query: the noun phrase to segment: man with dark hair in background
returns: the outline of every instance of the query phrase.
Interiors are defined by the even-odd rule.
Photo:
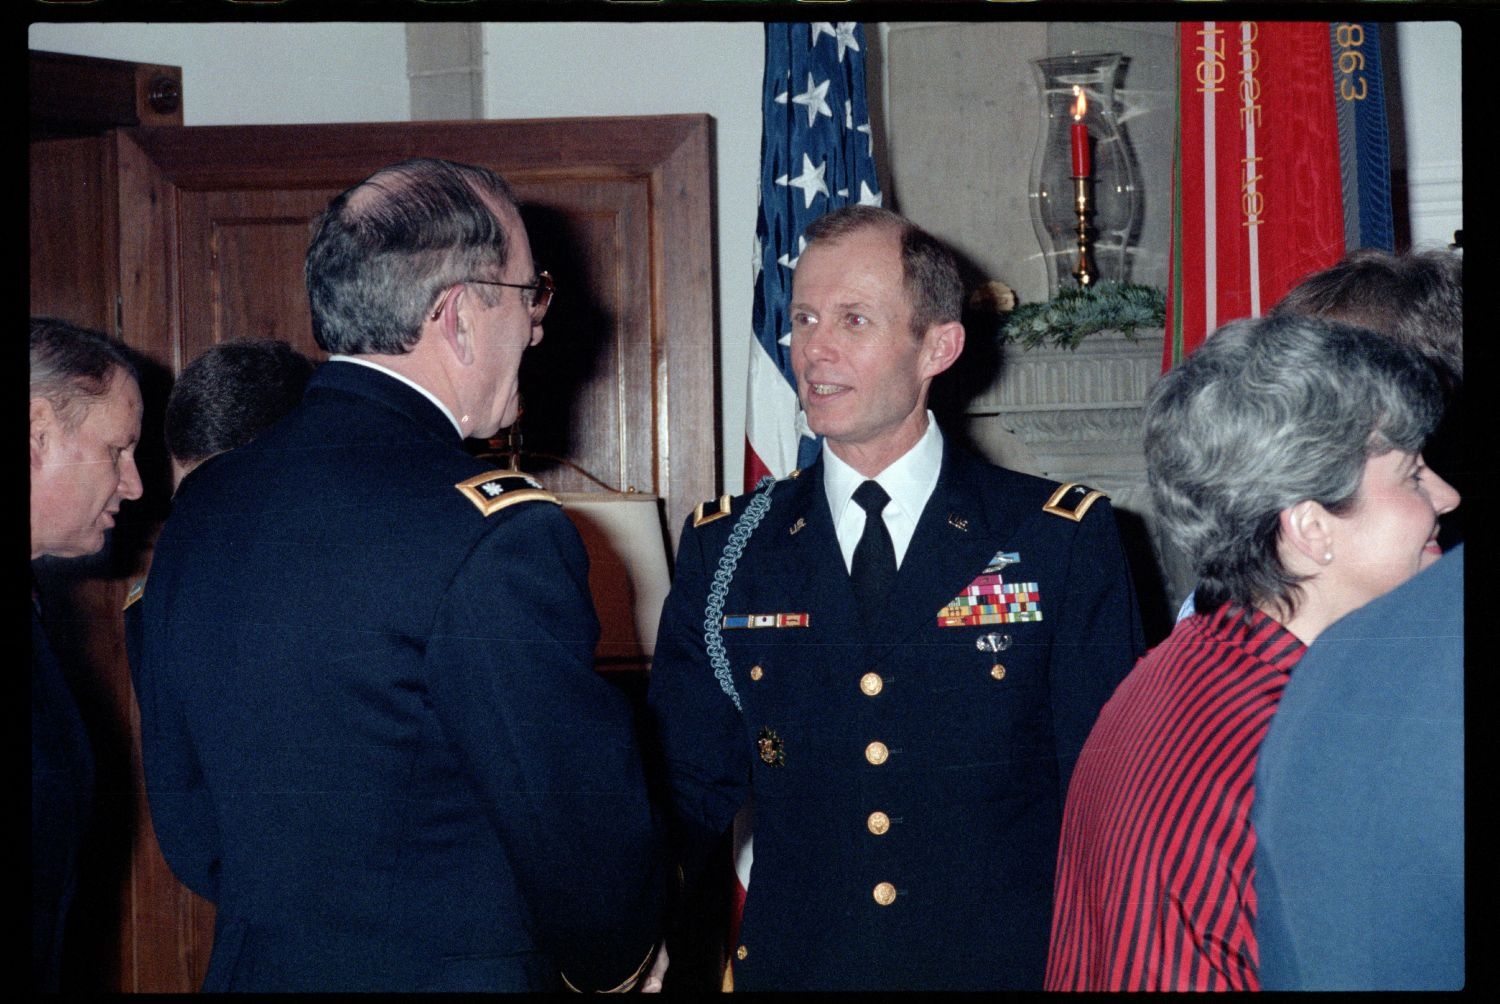
[[[755,861],[731,966],[734,989],[905,990],[1040,988],[1043,976],[1061,806],[1075,759],[1096,714],[1144,647],[1137,608],[1113,513],[1103,493],[995,468],[946,442],[926,405],[931,381],[956,362],[964,346],[962,286],[952,252],[910,222],[886,210],[858,205],[815,220],[793,276],[791,350],[802,408],[825,447],[817,464],[738,498],[704,502],[683,530],[674,584],[663,612],[647,698],[661,739],[686,856],[691,863],[727,829],[739,809],[753,800]]]
[[[313,362],[282,340],[246,340],[223,342],[209,348],[185,368],[174,383],[166,404],[164,436],[169,455],[174,492],[184,476],[209,458],[246,444],[297,406],[314,368]],[[125,641],[132,679],[138,675],[142,629],[140,600],[144,595],[146,577],[131,583],[124,605]]]
[[[301,404],[278,425],[184,478],[158,543],[144,606],[145,632],[139,690],[147,786],[157,837],[176,875],[218,907],[206,990],[352,991],[626,989],[646,970],[660,924],[661,864],[628,702],[592,665],[597,633],[582,542],[554,498],[523,474],[488,469],[461,447],[465,436],[485,438],[516,421],[521,354],[541,339],[552,279],[537,270],[511,188],[490,170],[444,161],[414,160],[383,169],[335,198],[318,221],[305,266],[316,340],[332,357],[314,373]]]
[[[1417,350],[1438,366],[1439,374],[1450,390],[1463,379],[1463,309],[1462,258],[1454,252],[1434,249],[1397,255],[1375,249],[1358,249],[1329,268],[1304,278],[1275,305],[1273,312],[1321,316],[1382,333],[1398,343]]]
[[[282,340],[234,340],[213,346],[188,365],[175,382],[168,399],[165,416],[165,439],[172,463],[174,488],[186,473],[208,458],[246,444],[292,410],[300,401],[314,369],[314,363]]]
[[[31,559],[84,557],[101,551],[122,502],[140,498],[143,486],[134,461],[143,407],[135,366],[125,345],[102,334],[55,319],[33,318],[30,324],[30,391],[29,418]],[[31,717],[32,783],[30,864],[33,928],[31,990],[56,993],[60,988],[64,932],[76,885],[76,867],[94,795],[94,760],[84,723],[43,624],[33,588]]]

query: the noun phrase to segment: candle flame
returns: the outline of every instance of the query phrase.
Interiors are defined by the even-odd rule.
[[[1087,100],[1085,94],[1078,85],[1074,85],[1072,89],[1076,99],[1071,108],[1071,115],[1075,121],[1082,121],[1086,114],[1087,110]]]

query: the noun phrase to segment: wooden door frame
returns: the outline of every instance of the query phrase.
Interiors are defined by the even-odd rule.
[[[181,343],[180,276],[166,275],[162,284],[153,280],[175,239],[177,191],[298,185],[326,187],[332,178],[351,185],[382,167],[416,156],[484,163],[509,178],[557,179],[630,176],[646,184],[650,201],[653,404],[655,488],[664,499],[669,533],[674,551],[683,515],[699,502],[718,494],[717,345],[711,177],[712,120],[707,114],[595,118],[118,130],[114,154],[119,167],[121,311],[124,339],[179,371],[184,360],[173,356]],[[203,165],[206,150],[215,153],[212,165]]]
[[[60,252],[54,241],[47,254],[72,256],[32,282],[32,311],[55,314],[114,333],[174,374],[183,367],[183,282],[177,268],[179,194],[198,190],[347,186],[392,163],[415,156],[434,156],[489,165],[512,180],[638,179],[647,192],[648,209],[649,315],[651,416],[635,416],[632,427],[653,441],[654,490],[665,499],[667,529],[674,547],[684,513],[719,492],[714,240],[712,210],[712,121],[706,114],[649,117],[292,126],[120,128],[76,139],[38,138],[32,149],[34,170],[44,143],[70,143],[76,172],[57,184],[82,186],[88,197],[71,200],[55,189],[48,198],[64,215],[38,219],[33,198],[33,229],[42,221],[77,237]],[[105,793],[118,804],[109,833],[129,837],[129,880],[115,892],[119,926],[116,958],[100,961],[111,990],[194,990],[206,967],[213,911],[173,880],[152,838],[140,770],[139,719],[125,664],[119,611],[129,577],[145,570],[139,566],[82,584],[77,622],[89,631],[87,661],[99,668],[97,716],[122,742],[107,753],[131,761],[129,789]],[[337,156],[312,151],[343,149]]]

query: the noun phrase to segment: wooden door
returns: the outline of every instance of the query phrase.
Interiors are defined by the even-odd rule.
[[[510,180],[520,194],[536,260],[555,275],[559,291],[546,323],[546,337],[522,367],[523,435],[529,468],[558,490],[637,489],[662,496],[672,545],[684,512],[718,491],[709,150],[711,120],[697,116],[355,125],[120,129],[82,140],[35,140],[32,145],[32,312],[59,315],[114,332],[173,374],[214,343],[238,337],[280,337],[317,358],[301,274],[311,221],[333,195],[382,167],[416,155],[441,157],[492,167]],[[108,776],[99,867],[89,894],[89,943],[111,955],[101,972],[84,975],[77,989],[192,990],[202,983],[211,942],[212,910],[172,880],[151,835],[140,776],[138,720],[124,658],[118,612],[128,581],[149,565],[149,544],[166,504],[159,480],[134,533],[122,526],[114,563],[76,594],[67,631],[89,669],[91,723],[106,739],[96,757],[121,766]]]
[[[339,191],[380,167],[413,156],[437,156],[491,166],[510,179],[522,199],[536,259],[556,276],[560,288],[542,345],[528,358],[521,385],[528,405],[522,429],[528,448],[560,457],[615,489],[636,488],[663,496],[674,538],[681,515],[715,490],[714,331],[708,167],[709,120],[705,115],[605,119],[124,130],[117,133],[121,196],[121,275],[155,277],[168,262],[163,282],[123,293],[124,332],[154,356],[180,367],[209,345],[234,337],[281,337],[316,355],[301,277],[310,219]],[[595,490],[598,486],[568,465],[553,460],[544,480],[562,490]]]

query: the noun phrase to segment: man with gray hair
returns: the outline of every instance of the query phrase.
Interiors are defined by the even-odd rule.
[[[488,437],[517,420],[521,354],[541,339],[553,282],[536,267],[511,188],[489,169],[436,160],[413,160],[381,170],[337,197],[318,221],[305,264],[316,340],[332,357],[316,371],[298,408],[266,433],[200,467],[183,480],[158,543],[145,605],[139,693],[147,786],[157,837],[175,874],[218,908],[206,991],[504,991],[629,989],[650,962],[660,921],[661,869],[629,702],[593,669],[598,631],[581,540],[553,497],[525,475],[489,468],[462,448],[464,437]]]
[[[164,434],[171,462],[174,488],[188,472],[212,457],[244,445],[289,413],[300,401],[314,369],[313,362],[284,341],[269,339],[241,339],[216,344],[192,361],[177,378],[167,399]]]
[[[100,551],[123,501],[140,498],[143,490],[134,455],[141,427],[142,403],[135,366],[124,345],[98,332],[50,318],[30,320],[30,387],[29,422],[31,559],[84,557]],[[94,759],[84,724],[44,627],[34,591],[32,619],[31,740],[32,744],[31,873],[33,936],[31,985],[34,992],[59,991],[65,926],[76,883],[76,865],[93,798]]]

